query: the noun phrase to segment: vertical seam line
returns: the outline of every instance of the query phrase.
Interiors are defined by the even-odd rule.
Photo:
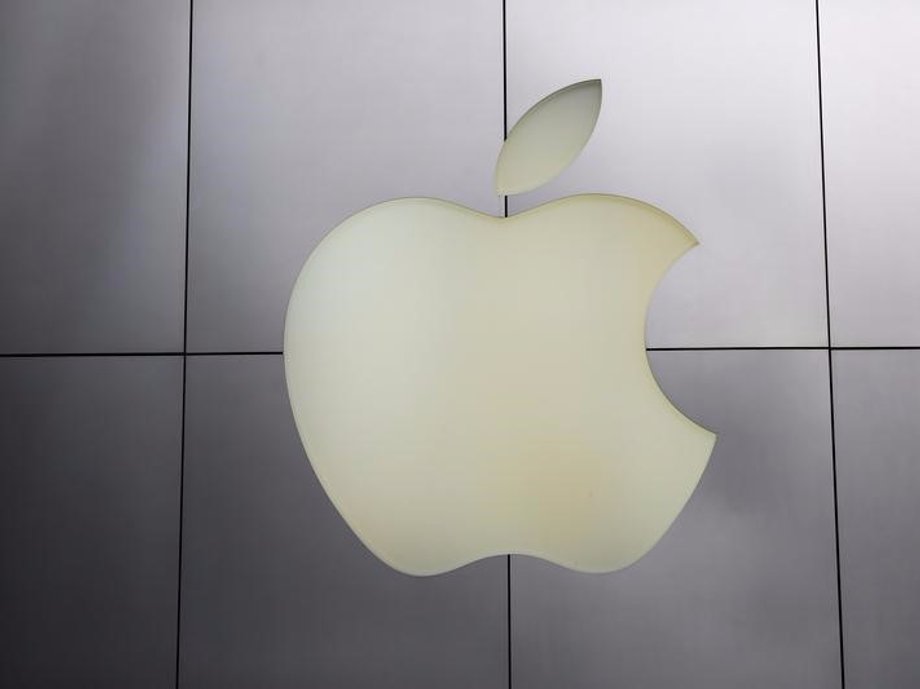
[[[175,688],[180,688],[181,622],[183,551],[184,481],[186,438],[188,338],[189,251],[191,165],[192,109],[192,76],[194,17],[194,0],[189,0],[187,99],[186,174],[185,205],[185,239],[183,313],[181,397],[180,451],[179,474],[178,554],[177,561],[176,617],[175,682]]]
[[[512,614],[511,577],[512,557],[509,553],[506,557],[506,592],[507,654],[507,683],[508,689],[512,689],[513,683],[512,642]],[[501,10],[502,40],[502,86],[503,110],[502,114],[503,122],[503,140],[507,140],[508,130],[507,70],[507,33],[506,10],[506,0],[502,0]],[[503,194],[503,217],[508,218],[508,196]]]
[[[824,113],[823,106],[823,85],[821,51],[820,10],[820,0],[815,0],[816,57],[817,63],[818,107],[822,210],[823,245],[824,253],[826,323],[828,377],[829,395],[829,411],[834,520],[837,610],[841,689],[846,689],[845,653],[842,604],[842,579],[841,574],[838,481],[836,445],[835,409],[833,371],[833,355],[829,267],[825,149]]]

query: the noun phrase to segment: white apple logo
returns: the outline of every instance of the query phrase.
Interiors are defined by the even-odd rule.
[[[340,514],[369,549],[394,568],[415,575],[438,574],[487,556],[508,553],[534,555],[580,571],[609,572],[633,563],[654,545],[684,506],[707,463],[716,437],[682,415],[661,392],[648,366],[644,337],[647,304],[658,281],[673,261],[697,243],[692,235],[669,215],[638,200],[593,194],[567,197],[507,218],[493,217],[439,199],[413,198],[388,201],[353,215],[326,236],[306,262],[291,294],[285,325],[284,356],[287,385],[296,425],[316,474]],[[510,132],[496,171],[500,193],[513,193],[540,185],[572,160],[591,135],[600,105],[600,81],[570,85],[535,105]]]

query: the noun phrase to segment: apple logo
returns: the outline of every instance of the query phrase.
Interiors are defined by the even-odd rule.
[[[295,422],[313,469],[335,507],[364,544],[392,568],[414,575],[439,574],[487,556],[509,553],[535,556],[584,572],[609,572],[632,564],[655,544],[683,508],[708,462],[716,437],[681,414],[662,393],[651,372],[645,349],[646,310],[655,286],[671,264],[697,242],[673,217],[641,201],[612,195],[588,194],[563,198],[506,218],[489,216],[443,200],[415,197],[388,201],[355,214],[330,232],[312,252],[295,283],[287,310],[284,337],[285,376]],[[602,100],[600,80],[572,84],[537,103],[513,128],[500,153],[495,182],[500,195],[526,191],[552,178],[577,156],[593,131]]]

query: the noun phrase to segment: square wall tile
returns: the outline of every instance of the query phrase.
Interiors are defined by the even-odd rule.
[[[639,687],[694,689],[839,688],[840,674],[827,356],[825,352],[724,351],[716,352],[659,352],[652,355],[653,368],[663,390],[686,415],[720,435],[696,492],[665,536],[643,559],[623,570],[606,575],[577,574],[540,560],[515,556],[512,563],[513,686],[590,688]]]
[[[305,3],[201,0],[195,4],[194,92],[192,117],[189,339],[192,351],[280,350],[285,310],[293,282],[311,250],[322,237],[350,215],[393,197],[438,196],[489,213],[500,213],[500,200],[492,190],[492,169],[502,141],[502,75],[501,4],[492,0],[404,0],[398,3],[317,1]]]
[[[460,687],[504,688],[507,676],[506,558],[489,558],[438,577],[410,577],[390,569],[367,550],[341,519],[316,479],[299,441],[287,399],[281,356],[221,357],[191,357],[188,370],[184,513],[180,687],[184,689],[218,688],[355,687]]]
[[[62,687],[170,689],[175,686],[181,414],[181,360],[177,357],[0,358],[0,600],[1,686],[20,689]]]
[[[541,189],[509,200],[512,212],[563,196],[593,191],[639,198],[669,212],[702,242],[675,265],[660,284],[648,318],[648,344],[657,347],[720,346],[821,346],[827,343],[815,14],[813,1],[700,0],[689,2],[575,0],[567,2],[509,0],[507,4],[508,103],[509,127],[537,100],[562,86],[588,78],[601,78],[605,89],[602,110],[593,135],[580,157],[562,175]]]
[[[920,351],[847,351],[834,353],[835,422],[837,449],[844,644],[848,689],[912,689],[920,685],[920,594],[920,531],[920,425]]]
[[[920,281],[920,130],[920,73],[915,66],[920,62],[920,4],[912,0],[889,0],[869,3],[852,0],[823,0],[820,4],[826,170],[829,271],[833,344],[844,346],[920,345],[920,319],[916,318]]]
[[[147,0],[105,2],[98,0],[10,0],[0,6],[0,231],[0,353],[178,351],[182,349],[186,187],[189,17],[188,2]]]

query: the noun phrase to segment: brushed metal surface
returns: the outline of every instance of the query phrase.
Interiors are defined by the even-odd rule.
[[[821,16],[829,271],[833,344],[839,345],[920,345],[920,319],[916,318],[920,279],[920,233],[917,226],[920,215],[920,127],[920,72],[915,67],[920,61],[920,42],[916,41],[920,24],[920,4],[911,0],[865,3],[852,0],[822,0]]]
[[[920,351],[848,351],[834,354],[835,405],[845,656],[848,689],[868,689],[876,687],[911,689],[920,685],[920,597],[917,592],[920,575],[920,437]]]
[[[635,197],[659,206],[687,226],[702,244],[680,261],[660,285],[649,315],[647,335],[650,346],[826,345],[826,326],[815,19],[813,2],[786,0],[765,4],[751,0],[709,0],[668,3],[539,0],[507,3],[508,104],[509,126],[534,102],[563,85],[589,78],[603,79],[604,102],[594,135],[570,169],[540,190],[510,200],[512,212],[567,194],[601,192]]]
[[[840,687],[827,357],[825,352],[722,352],[654,352],[653,367],[665,393],[690,417],[720,434],[712,459],[695,494],[668,533],[648,555],[630,568],[608,575],[580,575],[537,560],[515,556],[512,567],[512,617],[514,686],[587,688],[616,686],[694,689],[800,687]]]
[[[502,205],[492,190],[493,168],[502,140],[501,4],[490,0],[464,2],[413,0],[396,3],[323,1],[306,3],[201,0],[195,4],[194,94],[192,120],[192,187],[189,324],[190,348],[194,351],[280,350],[284,312],[295,276],[318,240],[344,219],[370,205],[393,197],[438,196],[487,212],[499,213]]]
[[[139,0],[115,3],[98,0],[11,0],[0,3],[0,311],[0,352],[73,352],[178,351],[182,345],[188,62],[188,2]]]
[[[20,689],[80,686],[119,689],[130,687],[157,689],[174,686],[175,670],[181,401],[181,362],[178,357],[60,358],[0,358],[0,642],[3,648],[0,686]]]
[[[438,577],[414,578],[389,569],[362,545],[335,511],[313,474],[296,433],[285,391],[281,356],[260,357],[192,357],[188,365],[180,685],[183,689],[250,687],[504,687],[507,674],[505,558],[490,558]]]

